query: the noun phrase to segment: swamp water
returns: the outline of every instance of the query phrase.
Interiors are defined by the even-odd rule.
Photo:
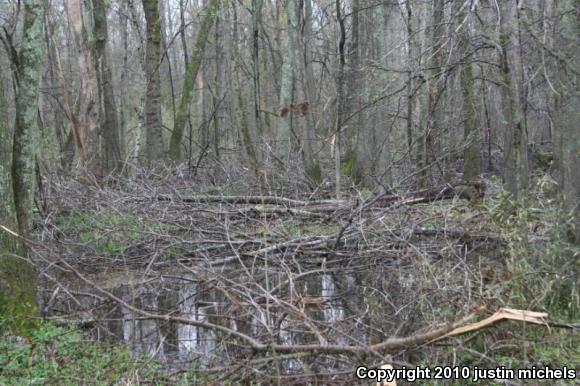
[[[276,275],[260,282],[260,286],[271,291],[271,297],[252,294],[257,282],[228,288],[209,280],[198,281],[190,272],[172,272],[151,277],[147,276],[98,274],[90,280],[125,302],[146,312],[221,325],[261,341],[272,341],[285,345],[317,343],[317,332],[334,343],[345,344],[367,341],[364,330],[356,327],[362,322],[348,306],[356,296],[356,275],[339,273],[313,275],[288,283]],[[246,357],[250,350],[239,340],[207,328],[170,321],[154,320],[128,309],[101,295],[100,291],[74,281],[65,286],[61,284],[44,290],[42,299],[44,315],[82,326],[89,338],[102,342],[127,344],[136,355],[158,358],[170,368],[185,368],[192,364],[202,368],[214,368],[233,360]],[[287,371],[300,370],[302,366],[297,360],[285,360]]]

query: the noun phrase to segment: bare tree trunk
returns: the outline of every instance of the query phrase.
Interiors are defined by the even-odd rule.
[[[252,90],[254,105],[254,121],[256,136],[263,137],[263,132],[261,112],[260,89],[260,42],[259,25],[261,22],[263,2],[262,0],[252,0],[252,53],[253,75]]]
[[[335,0],[336,13],[336,17],[339,24],[339,28],[338,59],[338,71],[336,79],[337,95],[336,103],[335,132],[335,146],[334,150],[335,168],[335,194],[337,199],[341,199],[341,137],[344,102],[344,81],[345,59],[345,52],[346,34],[345,21],[342,15],[340,0]]]
[[[407,35],[407,69],[408,73],[407,86],[407,112],[406,131],[407,149],[409,158],[412,164],[414,155],[414,117],[413,117],[416,104],[415,97],[415,77],[416,73],[415,54],[415,46],[414,27],[413,11],[410,0],[405,0]]]
[[[186,29],[185,18],[185,3],[184,5],[185,0],[179,0],[180,27],[179,34],[183,53],[185,68],[189,67],[188,66],[189,61],[185,30]]]
[[[42,43],[43,22],[42,5],[40,1],[28,0],[23,2],[23,31],[18,54],[14,49],[12,60],[14,72],[16,106],[12,154],[11,174],[15,213],[19,232],[23,237],[28,237],[32,224],[33,184],[34,157],[37,145],[35,141],[37,125],[38,91],[41,65],[43,60]],[[31,261],[19,259],[14,253],[21,255],[26,253],[26,247],[23,243],[21,248],[14,250],[12,245],[4,244],[0,246],[0,314],[7,318],[7,321],[16,332],[24,333],[36,324],[37,305],[36,292],[36,273]],[[4,252],[5,247],[11,248]],[[0,117],[1,124],[4,117]]]
[[[316,99],[315,82],[312,67],[312,57],[311,46],[314,39],[312,32],[312,0],[304,0],[303,4],[305,16],[301,43],[303,58],[301,66],[302,72],[303,88],[305,96],[305,100],[309,102],[310,108],[305,112],[306,120],[303,136],[302,151],[306,177],[309,181],[315,185],[319,184],[322,179],[321,170],[317,155],[314,149],[316,138],[316,129],[317,125],[314,113],[316,104]]]
[[[7,102],[5,98],[2,69],[0,67],[0,202],[4,203],[0,207],[0,224],[15,229],[16,220],[14,209],[14,198],[12,190],[11,170],[12,158],[13,134],[10,128],[7,110]],[[4,232],[0,231],[0,253],[5,252],[13,252],[17,250],[17,242],[12,236]],[[0,60],[4,60],[4,50],[0,50]]]
[[[215,22],[215,67],[214,88],[212,96],[212,105],[214,113],[213,122],[213,132],[212,136],[213,140],[214,156],[219,162],[220,156],[220,141],[224,127],[224,94],[222,90],[222,86],[224,82],[225,68],[225,59],[223,53],[222,39],[224,26],[223,19],[218,11]]]
[[[128,21],[126,15],[128,6],[125,2],[122,9],[124,15],[119,16],[119,21],[121,25],[121,38],[123,51],[122,64],[122,68],[120,76],[120,89],[123,90],[127,87],[128,63],[128,52],[129,48],[128,33]],[[121,97],[119,111],[120,118],[119,123],[119,135],[121,139],[120,143],[121,147],[121,154],[123,154],[128,158],[129,140],[127,135],[128,131],[127,127],[128,119],[128,103],[127,98]]]
[[[159,9],[159,4],[157,0],[142,0],[143,7],[146,21],[146,40],[147,38],[145,65],[146,80],[145,115],[145,146],[143,150],[143,161],[146,163],[155,162],[161,160],[164,155],[164,148],[161,115],[160,65],[161,41],[161,25]]]
[[[295,116],[292,112],[291,106],[294,102],[296,86],[297,52],[296,54],[297,46],[298,16],[298,7],[297,0],[286,0],[285,5],[287,18],[286,31],[286,36],[283,49],[283,60],[281,76],[280,99],[280,108],[288,110],[287,115],[281,114],[280,123],[280,129],[277,138],[276,148],[284,154],[289,155],[292,151],[292,138],[297,139],[294,127]]]
[[[469,19],[470,13],[466,16],[462,11],[459,15],[459,21],[462,25],[459,34],[459,48],[463,56],[464,63],[461,70],[461,82],[463,99],[464,133],[464,138],[469,144],[464,153],[464,158],[465,162],[464,169],[464,180],[471,181],[477,178],[481,172],[480,161],[480,144],[477,127],[477,112],[475,102],[475,90],[473,73],[472,56],[469,30],[470,26]]]
[[[502,90],[502,98],[503,116],[506,123],[504,146],[504,182],[508,191],[517,199],[521,191],[527,187],[528,172],[527,167],[527,131],[522,104],[523,71],[520,45],[518,8],[515,1],[501,2],[500,28],[501,32],[501,51],[503,81]]]
[[[554,121],[555,153],[557,160],[557,171],[562,208],[562,219],[567,239],[580,246],[580,179],[578,175],[580,168],[580,135],[578,127],[580,107],[580,62],[577,47],[580,30],[580,2],[563,2],[558,5],[553,3],[553,8],[550,12],[554,24],[553,31],[559,31],[559,35],[554,38],[562,51],[566,53],[564,59],[560,58],[551,66],[553,77],[551,81],[554,85],[553,93],[554,103]],[[558,14],[567,14],[564,18],[557,17]]]
[[[387,115],[387,103],[385,102],[380,115],[380,122],[376,129],[378,131],[377,136],[380,155],[378,159],[379,164],[376,168],[376,172],[379,176],[379,182],[385,186],[389,186],[393,183],[391,151],[391,131],[394,123],[389,127],[385,124],[388,120]],[[388,48],[389,28],[388,30],[390,5],[386,3],[382,5],[380,13],[382,17],[382,21],[379,36],[380,45],[379,60],[387,69],[389,66],[389,61],[385,58]],[[381,78],[385,84],[389,81],[386,71]]]
[[[240,116],[239,127],[239,131],[246,158],[250,165],[254,178],[258,183],[262,183],[262,173],[251,132],[248,121],[248,110],[244,104],[243,87],[240,77],[239,71],[232,69],[235,86],[236,94],[233,99],[234,113],[236,117]],[[232,8],[233,17],[232,24],[233,24],[232,41],[232,45],[230,54],[231,58],[231,63],[235,63],[235,58],[239,56],[239,46],[240,42],[238,32],[238,24],[237,7]]]
[[[78,121],[79,127],[79,153],[81,165],[87,172],[92,173],[99,181],[102,176],[101,168],[98,151],[99,147],[98,90],[97,74],[95,70],[93,53],[90,47],[88,37],[88,33],[84,25],[83,7],[80,0],[69,0],[67,9],[70,27],[78,53],[78,63],[80,71],[81,80]]]
[[[122,164],[120,137],[115,95],[113,85],[113,78],[106,48],[106,43],[108,39],[108,25],[104,0],[93,0],[93,11],[95,46],[95,61],[100,101],[100,122],[102,141],[102,152],[101,156],[103,172],[108,173],[121,170]]]
[[[425,187],[430,182],[432,182],[432,163],[435,158],[435,140],[440,122],[439,103],[444,87],[445,76],[443,48],[444,34],[444,0],[434,0],[432,3],[432,12],[430,32],[430,47],[428,65],[430,69],[427,73],[428,91],[428,97],[427,108],[423,110],[426,115],[422,119],[425,123],[424,131],[421,136],[420,150],[423,154],[419,157],[422,161],[419,174],[419,188]]]
[[[363,84],[363,80],[361,64],[362,57],[361,36],[362,27],[359,22],[362,10],[361,9],[360,0],[351,0],[352,13],[351,32],[351,37],[349,42],[346,46],[347,52],[345,54],[348,58],[348,77],[344,77],[346,92],[344,96],[343,115],[349,118],[350,124],[344,117],[342,123],[342,145],[345,158],[342,167],[344,173],[351,176],[355,183],[359,184],[362,182],[363,168],[365,167],[367,154],[362,154],[358,152],[358,145],[362,144],[369,138],[365,138],[362,117],[365,111],[359,111],[361,106],[361,90],[365,89],[367,85]],[[356,114],[356,118],[351,116],[352,113]]]
[[[48,70],[49,85],[53,90],[57,90],[59,86],[55,66],[54,50],[56,50],[51,41],[50,36],[54,34],[55,31],[54,24],[51,20],[47,11],[45,11],[46,26],[44,30],[44,36],[46,47]],[[66,132],[64,126],[64,122],[61,110],[57,98],[52,98],[49,109],[52,111],[52,122],[54,126],[54,130],[61,158],[61,165],[65,166],[62,162],[64,159],[64,153],[66,145]]]

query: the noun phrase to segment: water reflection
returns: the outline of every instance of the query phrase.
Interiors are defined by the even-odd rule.
[[[336,298],[337,293],[336,286],[331,276],[331,275],[326,274],[321,276],[321,297],[325,300],[323,312],[325,321],[330,323],[338,321],[344,319],[344,311],[342,307],[338,303]]]
[[[233,330],[247,334],[261,341],[273,339],[280,344],[300,344],[317,342],[311,327],[327,332],[329,328],[346,319],[346,312],[342,305],[339,290],[332,275],[312,276],[290,286],[286,286],[276,294],[282,301],[282,305],[267,297],[243,303],[241,308],[232,304],[231,298],[225,295],[223,290],[216,290],[196,280],[193,275],[186,273],[176,280],[177,275],[172,275],[173,279],[164,277],[154,280],[147,280],[145,284],[123,284],[114,289],[113,293],[126,302],[149,312],[175,316],[227,326]],[[187,361],[195,360],[198,366],[205,367],[220,364],[218,360],[224,355],[240,357],[244,350],[234,344],[221,342],[221,337],[213,331],[195,326],[148,319],[111,302],[99,302],[92,298],[80,298],[80,306],[90,312],[97,321],[96,326],[91,335],[96,340],[121,341],[130,346],[136,355],[156,357],[160,359]],[[283,361],[289,371],[301,371],[302,365],[300,360]],[[70,314],[79,306],[69,299],[67,308],[52,313]],[[280,278],[276,283],[270,283],[270,289],[283,282]],[[280,312],[284,305],[290,305],[287,310]]]

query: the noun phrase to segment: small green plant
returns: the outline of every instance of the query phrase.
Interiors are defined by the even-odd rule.
[[[64,233],[73,237],[77,237],[81,242],[94,246],[97,251],[103,253],[107,253],[112,256],[125,253],[128,242],[139,239],[143,234],[148,232],[161,233],[166,233],[171,230],[171,226],[160,222],[144,222],[132,215],[126,213],[112,212],[78,212],[59,219],[58,226]]]
[[[546,197],[546,189],[550,190],[551,182],[541,178],[528,195],[515,202],[507,192],[501,192],[497,199],[488,201],[487,205],[498,232],[505,239],[502,248],[507,279],[501,285],[500,297],[496,300],[508,307],[548,312],[551,320],[579,323],[580,297],[578,287],[579,267],[577,263],[580,253],[577,247],[567,242],[561,231],[561,217],[556,203]],[[539,364],[558,366],[579,363],[580,354],[573,336],[569,331],[556,329],[547,331],[543,328],[530,326],[520,333],[525,334],[527,343],[523,349],[520,342],[514,340],[513,352],[504,353],[504,361],[501,355],[494,356],[501,364],[513,367],[522,366],[526,367]]]
[[[192,371],[172,377],[164,371],[160,363],[150,359],[135,358],[128,349],[122,346],[110,347],[97,343],[83,340],[80,334],[72,329],[57,327],[51,324],[43,324],[32,332],[29,338],[14,336],[1,328],[4,322],[0,319],[0,331],[4,331],[0,339],[0,385],[40,384],[47,385],[89,385],[140,384],[175,384],[179,385],[192,384],[200,381]]]

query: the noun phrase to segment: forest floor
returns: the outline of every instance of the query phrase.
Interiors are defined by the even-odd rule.
[[[208,188],[198,181],[161,176],[121,181],[107,187],[92,187],[56,177],[46,183],[42,200],[48,208],[36,225],[38,244],[33,250],[41,272],[40,288],[43,315],[57,325],[71,325],[92,340],[124,345],[138,357],[163,363],[163,376],[154,371],[118,371],[103,383],[138,377],[176,384],[186,376],[221,383],[312,383],[341,384],[352,383],[357,365],[379,366],[387,360],[396,367],[475,366],[482,368],[578,367],[580,360],[577,326],[580,306],[579,281],[579,250],[562,239],[555,201],[550,199],[550,181],[540,179],[524,205],[513,205],[490,179],[485,199],[469,201],[445,187],[424,192],[377,196],[353,191],[340,201],[297,193],[265,192],[234,184]],[[414,337],[476,312],[479,320],[503,307],[547,312],[553,327],[510,321],[435,342],[421,341],[397,347],[389,345],[392,337]],[[500,384],[520,384],[521,380],[513,379]]]

